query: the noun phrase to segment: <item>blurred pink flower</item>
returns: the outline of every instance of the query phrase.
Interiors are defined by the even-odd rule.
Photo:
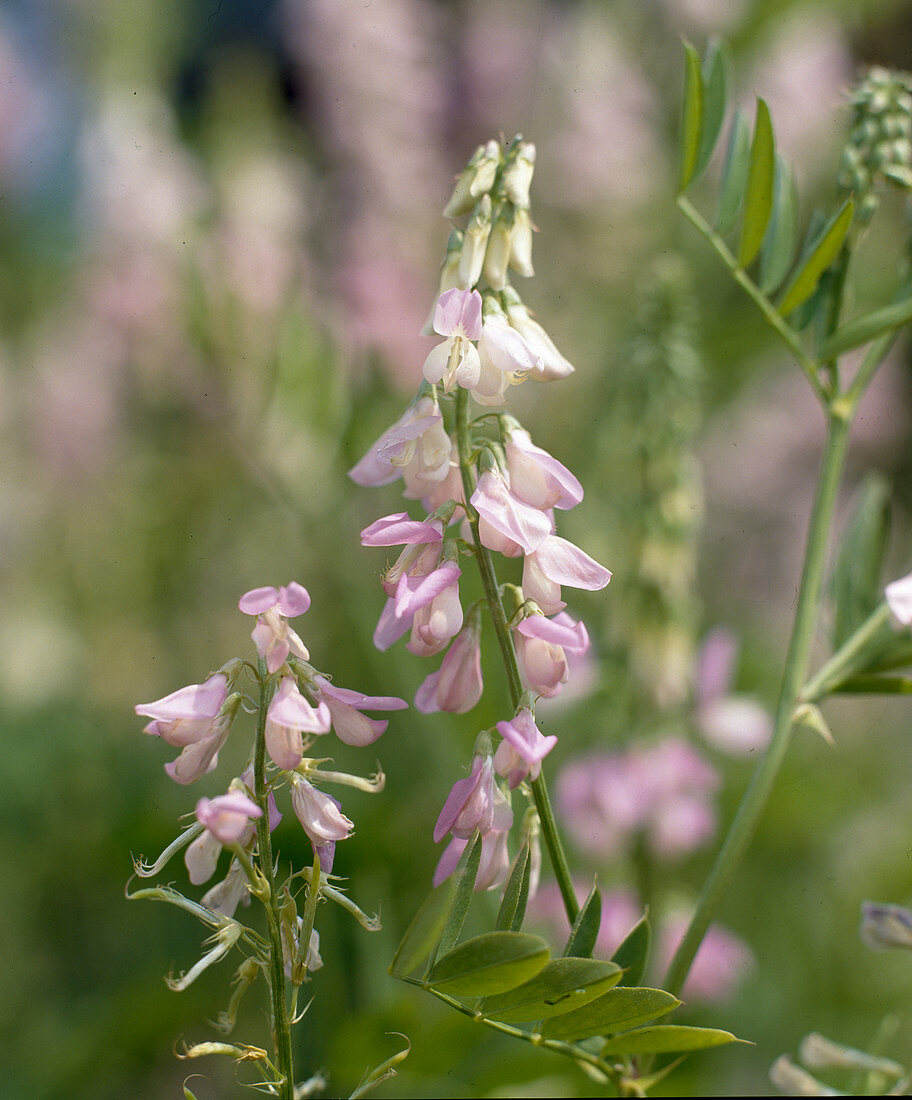
[[[648,746],[636,746],[623,753],[590,755],[573,761],[562,770],[557,779],[557,804],[572,836],[581,849],[600,859],[609,860],[630,849],[636,834],[642,833],[656,857],[673,860],[704,844],[715,832],[716,818],[711,796],[718,784],[718,775],[686,741],[672,737]]]
[[[680,996],[687,1002],[699,1001],[716,1003],[730,1000],[740,982],[754,964],[754,958],[748,946],[734,933],[714,923],[708,930],[695,958]],[[664,974],[686,931],[688,920],[684,915],[672,914],[662,924],[656,938],[655,959],[652,971],[657,976]]]
[[[706,741],[719,750],[735,754],[748,754],[765,748],[772,735],[772,720],[770,714],[761,704],[745,696],[729,694],[738,647],[737,640],[732,632],[723,627],[717,627],[708,633],[697,655],[694,682],[695,722]]]

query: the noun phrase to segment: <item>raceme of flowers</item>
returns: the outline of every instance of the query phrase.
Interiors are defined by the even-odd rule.
[[[502,409],[510,388],[526,381],[545,382],[568,377],[574,369],[525,307],[509,275],[532,276],[529,194],[536,148],[518,137],[504,150],[496,140],[479,147],[458,180],[444,214],[455,221],[467,216],[468,223],[451,231],[428,331],[442,338],[425,358],[419,392],[404,413],[385,431],[349,473],[360,486],[382,486],[402,478],[405,499],[420,501],[424,515],[396,512],[376,520],[360,533],[364,547],[402,548],[381,582],[387,598],[374,633],[375,646],[384,651],[407,635],[407,649],[417,657],[444,657],[418,688],[414,704],[422,713],[471,711],[483,696],[481,606],[463,608],[460,597],[461,558],[488,551],[522,561],[522,586],[509,586],[514,606],[508,624],[525,692],[513,715],[495,725],[500,744],[492,748],[493,729],[480,734],[468,776],[455,782],[434,831],[435,842],[451,837],[436,871],[435,884],[452,872],[464,847],[477,829],[483,839],[477,889],[498,885],[508,870],[507,838],[513,821],[510,792],[539,777],[542,760],[557,742],[535,726],[535,699],[556,697],[570,678],[569,656],[584,655],[590,646],[586,627],[565,611],[564,587],[598,591],[610,581],[609,571],[556,532],[555,510],[573,509],[583,499],[583,487],[568,468],[533,442],[530,433]],[[458,418],[469,397],[481,408],[477,419],[467,415],[467,437],[459,438]]]
[[[318,857],[323,873],[331,872],[336,842],[351,836],[354,827],[336,799],[319,789],[322,776],[317,762],[304,756],[315,739],[333,732],[341,741],[354,746],[368,746],[385,732],[388,720],[369,717],[364,711],[393,711],[408,707],[404,699],[371,696],[337,686],[310,664],[308,651],[288,620],[304,614],[310,606],[310,596],[300,584],[259,588],[243,594],[238,608],[256,619],[251,636],[273,690],[265,716],[265,747],[276,773],[269,781],[269,831],[282,820],[273,795],[283,784],[289,786],[292,808]],[[189,785],[213,771],[242,704],[242,692],[237,688],[245,665],[235,658],[201,684],[190,684],[161,699],[134,707],[137,714],[151,719],[144,731],[182,750],[164,769],[178,784]],[[223,845],[253,853],[257,845],[255,822],[264,812],[254,800],[253,762],[241,776],[232,779],[225,794],[198,800],[195,817],[203,829],[188,846],[184,857],[192,884],[202,884],[214,875]],[[203,905],[229,918],[248,895],[248,879],[236,855],[231,861],[226,878],[210,889],[202,899]],[[332,772],[332,781],[361,786],[365,781]]]

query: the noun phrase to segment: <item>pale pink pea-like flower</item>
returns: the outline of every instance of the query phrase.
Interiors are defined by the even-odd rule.
[[[493,823],[494,801],[494,763],[491,755],[476,754],[473,759],[472,771],[469,776],[455,782],[446,800],[434,829],[434,842],[438,843],[448,833],[465,840],[471,837],[476,829],[483,835],[491,829]]]
[[[528,689],[541,696],[550,697],[559,693],[563,684],[567,682],[569,675],[567,652],[582,654],[588,650],[590,642],[583,622],[575,622],[566,612],[561,612],[550,619],[536,614],[525,617],[515,628],[514,637],[517,658],[524,681]]]
[[[292,771],[300,764],[303,756],[303,733],[322,734],[328,733],[331,727],[331,714],[325,702],[321,702],[315,709],[300,692],[294,677],[286,676],[282,680],[269,705],[267,712],[265,731],[266,747],[273,762],[283,770]]]
[[[472,341],[478,340],[482,333],[482,300],[478,291],[453,288],[440,295],[435,308],[433,327],[435,332],[448,338],[429,352],[422,369],[425,379],[432,383],[443,383],[444,392],[449,393],[455,385],[470,389],[478,383],[481,367],[478,351]]]
[[[423,443],[425,436],[432,433],[430,447],[423,463],[429,471],[435,471],[449,462],[449,448],[444,459],[437,431],[441,427],[443,418],[438,406],[430,396],[424,396],[408,408],[392,426],[384,432],[363,457],[349,472],[349,477],[360,486],[378,486],[387,484],[397,479],[409,465],[419,450],[424,450]]]
[[[424,714],[442,711],[464,713],[470,710],[479,702],[483,689],[480,655],[480,625],[478,616],[474,614],[455,638],[445,656],[439,670],[429,675],[418,688],[415,698],[415,707]]]
[[[261,818],[264,811],[254,802],[239,790],[230,790],[225,794],[210,800],[204,797],[198,801],[195,810],[197,820],[215,837],[224,845],[242,843],[242,837],[246,836],[248,840],[253,819]]]
[[[287,618],[301,615],[309,609],[311,600],[305,588],[296,582],[278,588],[267,586],[254,589],[244,594],[239,601],[239,609],[245,614],[257,616],[257,623],[251,635],[259,654],[265,661],[268,672],[273,675],[284,663],[290,651],[303,660],[309,660],[309,655],[300,638],[287,622]]]
[[[336,686],[323,676],[315,676],[313,683],[320,700],[320,705],[328,710],[334,731],[341,741],[353,746],[362,747],[374,742],[386,731],[388,720],[372,719],[363,714],[362,710],[394,711],[407,708],[408,704],[402,699],[395,697],[376,697]]]
[[[572,508],[582,501],[584,493],[581,484],[572,472],[546,451],[532,443],[530,434],[514,422],[509,425],[505,447],[505,451],[510,488],[513,495],[530,505],[541,510],[552,508],[567,510]]]
[[[153,718],[142,731],[152,735],[159,736],[173,746],[182,748],[207,738],[213,733],[219,713],[225,703],[228,692],[228,680],[225,674],[219,673],[210,677],[202,684],[188,685],[154,702],[136,705],[134,709],[137,715]]]
[[[542,761],[558,742],[555,735],[544,736],[538,728],[530,711],[524,707],[509,721],[498,722],[496,728],[503,738],[494,755],[494,763],[497,773],[507,778],[511,790],[527,778],[536,779],[540,773]]]
[[[405,511],[379,518],[361,531],[361,545],[369,546],[418,545],[443,540],[443,525],[441,520],[417,521],[411,519]]]
[[[489,890],[501,884],[505,879],[509,871],[508,835],[513,823],[513,813],[509,800],[495,783],[493,789],[493,808],[491,826],[481,837],[481,850],[479,866],[474,886],[475,891]],[[464,838],[454,835],[438,861],[433,878],[433,886],[437,886],[452,874],[468,842],[468,838]]]
[[[382,652],[412,628],[414,634],[408,648],[419,655],[430,655],[440,651],[461,628],[463,619],[458,590],[458,581],[461,571],[455,561],[447,560],[438,566],[439,548],[429,546],[428,550],[437,550],[433,555],[422,555],[413,562],[407,573],[403,572],[393,581],[395,566],[387,576],[384,587],[390,596],[381,613],[373,638],[375,646]]]
[[[482,474],[471,497],[471,503],[481,518],[495,531],[517,545],[527,554],[536,550],[552,532],[552,519],[548,513],[521,500],[512,493],[503,475],[494,469],[489,469]],[[501,545],[490,545],[491,540],[485,541],[483,529],[479,527],[483,543],[489,549],[502,552]]]
[[[481,369],[479,379],[472,391],[475,400],[484,405],[491,406],[503,404],[508,385],[520,383],[531,371],[541,370],[541,358],[534,354],[520,334],[510,326],[506,316],[491,298],[485,301],[485,314],[481,337],[478,346]]]
[[[333,863],[335,843],[350,836],[354,827],[353,822],[341,812],[340,803],[331,796],[320,791],[302,777],[296,774],[292,778],[291,800],[293,809],[303,829],[311,841],[324,873],[330,873]]]
[[[578,547],[562,537],[553,534],[545,538],[534,551],[525,555],[523,565],[522,589],[525,597],[535,601],[545,615],[552,615],[563,610],[566,605],[561,598],[561,586],[565,585],[589,591],[601,590],[609,583],[612,574]]]

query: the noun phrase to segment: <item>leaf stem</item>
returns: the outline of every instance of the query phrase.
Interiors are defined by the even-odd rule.
[[[469,502],[475,488],[471,457],[471,444],[468,421],[468,391],[459,386],[456,392],[456,432],[466,512],[471,528],[476,557],[488,606],[505,667],[513,708],[519,707],[523,691],[521,678],[512,637],[508,628],[491,553],[481,542],[478,530],[478,514]],[[543,771],[531,785],[544,839],[547,847],[569,921],[572,926],[579,910],[568,862],[554,816]]]
[[[263,658],[258,659],[258,677],[260,692],[254,763],[254,790],[255,800],[263,812],[257,823],[258,857],[259,870],[266,882],[270,894],[263,901],[269,927],[269,982],[272,1005],[272,1030],[278,1068],[282,1080],[277,1083],[279,1100],[293,1100],[294,1084],[290,1023],[287,1006],[284,961],[277,907],[278,903],[273,872],[273,859],[269,826],[268,792],[265,773],[265,726],[270,693],[270,681]]]
[[[763,758],[757,766],[721,849],[703,887],[688,929],[670,965],[663,987],[675,995],[680,991],[724,891],[732,880],[755,832],[790,743],[794,709],[806,676],[814,627],[822,588],[826,548],[848,441],[850,423],[846,417],[829,410],[826,440],[808,532],[805,556],[794,622],[787,652],[772,738]]]
[[[684,215],[707,240],[719,256],[734,278],[745,291],[761,312],[765,319],[787,344],[801,367],[821,403],[827,405],[827,395],[818,376],[818,363],[807,354],[797,334],[777,311],[766,295],[762,293],[721,238],[684,195],[679,195],[675,201]]]

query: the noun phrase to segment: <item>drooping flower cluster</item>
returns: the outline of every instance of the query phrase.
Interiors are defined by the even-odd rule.
[[[450,873],[475,830],[483,837],[482,865],[475,887],[496,886],[508,867],[506,839],[512,823],[509,792],[539,775],[542,760],[557,739],[541,735],[534,720],[535,699],[556,696],[570,677],[568,655],[579,656],[590,648],[586,627],[566,613],[563,586],[598,591],[610,581],[610,572],[556,532],[555,511],[574,508],[584,497],[580,482],[512,417],[500,410],[512,385],[566,378],[574,369],[525,307],[509,275],[532,276],[530,187],[535,160],[535,147],[517,137],[505,150],[494,140],[478,148],[456,184],[444,216],[468,223],[451,231],[428,331],[443,338],[427,355],[415,401],[349,472],[355,483],[379,487],[403,477],[405,498],[422,502],[424,517],[397,511],[362,530],[362,545],[374,547],[402,546],[401,554],[382,579],[387,598],[373,638],[383,651],[408,633],[407,649],[421,658],[444,653],[440,666],[425,678],[414,699],[421,712],[468,712],[483,693],[480,606],[463,609],[460,599],[461,553],[522,558],[521,585],[512,585],[513,605],[505,612],[525,696],[511,718],[496,725],[502,742],[484,752],[476,751],[470,776],[456,783],[435,831],[435,840],[452,837],[437,869],[436,882]],[[485,410],[473,421],[468,396]],[[495,771],[509,783],[508,791],[495,782]]]
[[[368,746],[384,733],[388,721],[369,717],[364,711],[394,711],[408,706],[404,700],[391,697],[374,697],[336,686],[309,663],[309,651],[287,621],[308,611],[311,597],[299,583],[279,587],[260,587],[242,595],[238,609],[257,620],[251,633],[271,695],[264,720],[265,749],[277,772],[268,779],[269,829],[274,829],[281,819],[272,793],[286,782],[291,788],[291,805],[327,874],[332,869],[335,843],[352,835],[353,822],[343,814],[338,801],[318,788],[321,777],[318,762],[304,757],[314,738],[334,732],[341,741],[354,746]],[[157,701],[135,706],[136,713],[151,719],[144,731],[182,750],[177,759],[165,765],[166,772],[179,784],[191,784],[214,770],[240,707],[243,695],[237,688],[244,665],[236,658],[201,684],[189,685]],[[197,802],[196,817],[203,830],[188,846],[185,858],[192,883],[201,884],[213,876],[223,846],[254,851],[257,844],[254,823],[265,811],[256,800],[253,764],[241,776],[232,780],[227,793]],[[233,858],[226,879],[208,891],[202,904],[230,917],[239,902],[247,899],[248,884],[241,864]],[[335,782],[367,783],[341,773],[331,773]]]

